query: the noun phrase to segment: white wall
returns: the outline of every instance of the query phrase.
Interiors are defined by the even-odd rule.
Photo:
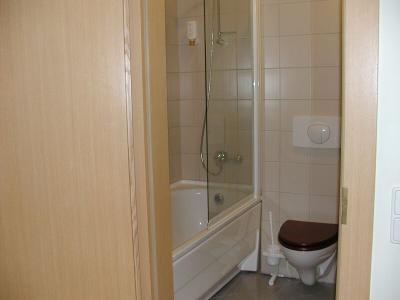
[[[376,183],[376,197],[374,223],[374,231],[371,284],[371,299],[376,300],[384,299],[388,300],[400,299],[400,245],[391,244],[390,239],[391,198],[392,188],[396,186],[400,187],[400,71],[400,0],[380,0],[380,35],[378,113],[378,137]]]

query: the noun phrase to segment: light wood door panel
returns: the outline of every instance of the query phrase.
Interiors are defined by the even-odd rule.
[[[0,299],[41,299],[97,299],[136,299],[133,256],[126,109],[123,15],[123,1],[102,0],[94,1],[62,0],[1,0],[0,5]]]
[[[340,221],[346,224],[340,224],[337,289],[337,299],[365,300],[369,298],[371,262],[373,216],[375,181],[376,142],[377,98],[378,54],[378,16],[379,0],[348,0],[343,2],[344,9],[343,22],[344,35],[343,44],[343,98],[342,155],[342,171],[341,186],[348,188],[347,199],[348,205],[346,223],[342,215]],[[341,207],[344,200],[342,196]]]

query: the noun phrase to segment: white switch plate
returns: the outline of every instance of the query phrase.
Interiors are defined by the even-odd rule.
[[[392,243],[399,244],[400,244],[400,188],[398,187],[397,187],[393,189],[392,196],[392,205],[391,224],[391,239]]]

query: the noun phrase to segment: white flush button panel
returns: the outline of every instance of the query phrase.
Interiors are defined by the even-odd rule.
[[[391,227],[392,225],[391,232],[391,239],[393,243],[400,244],[400,188],[395,188],[393,189],[392,198],[392,216]]]
[[[298,147],[309,148],[340,148],[340,133],[339,118],[332,116],[296,116],[293,120],[293,145]]]

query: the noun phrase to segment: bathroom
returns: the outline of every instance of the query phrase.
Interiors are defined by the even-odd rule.
[[[331,224],[337,238],[339,199],[341,86],[341,2],[337,0],[299,1],[213,0],[166,0],[167,91],[171,206],[175,299],[196,299],[212,295],[237,274],[232,265],[243,265],[237,270],[258,272],[274,276],[270,283],[279,285],[280,277],[299,278],[298,274],[279,249],[278,232],[287,219]],[[227,251],[213,239],[231,238],[223,235],[224,230],[246,231],[248,249],[228,263],[219,263],[219,268],[228,270],[214,276],[216,261],[227,259],[224,255],[212,258],[204,254],[205,249],[221,248],[220,253]],[[335,267],[335,250],[330,252],[325,272],[320,281],[329,284],[315,290],[315,299],[334,299]],[[230,229],[222,224],[225,219],[249,223],[249,228],[237,226]],[[269,252],[278,262],[268,264]],[[214,238],[208,231],[221,232]],[[272,277],[265,276],[265,288]],[[240,249],[246,246],[230,241]],[[242,213],[247,208],[251,213]]]
[[[400,4],[397,0],[0,0],[0,299],[25,300],[194,300],[277,299],[398,300],[400,292],[400,185],[399,134]]]

